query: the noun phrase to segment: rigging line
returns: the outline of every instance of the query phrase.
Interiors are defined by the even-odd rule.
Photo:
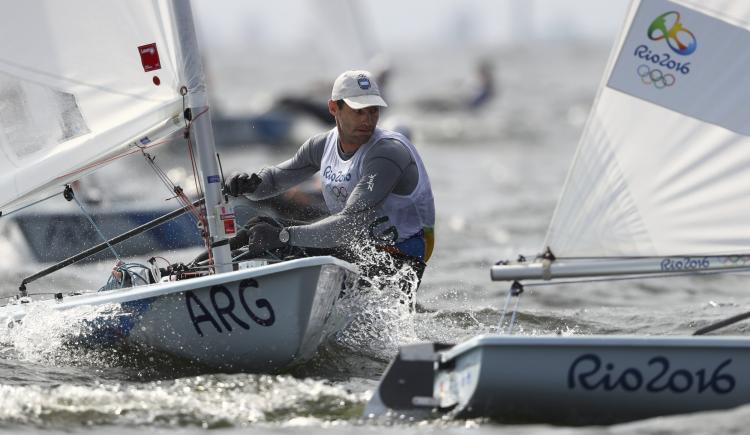
[[[155,162],[155,158],[151,157],[149,154],[142,150],[143,155],[149,165],[171,194],[173,194],[172,198],[176,198],[180,202],[183,207],[188,209],[193,219],[197,222],[200,220],[199,213],[190,200],[184,195],[180,195],[178,192],[178,186],[174,184],[163,169]]]
[[[713,323],[701,328],[697,330],[693,333],[694,336],[701,335],[714,331],[750,318],[750,312],[745,312]]]
[[[540,287],[557,285],[602,282],[625,281],[631,280],[650,279],[671,278],[683,276],[702,275],[734,274],[745,273],[750,270],[750,266],[744,269],[738,268],[728,270],[706,271],[694,271],[676,272],[667,274],[649,275],[637,275],[622,277],[614,277],[596,278],[580,280],[556,281],[532,283],[524,283],[524,287]]]
[[[141,147],[136,147],[139,149],[134,149],[124,153],[118,154],[114,156],[101,161],[95,162],[83,167],[73,171],[63,174],[55,179],[55,181],[64,179],[70,176],[78,174],[97,167],[102,166],[115,160],[129,156],[140,151],[141,151]],[[155,142],[146,146],[143,146],[142,149],[147,149],[170,142],[169,138],[176,133],[172,133],[163,140],[159,142]]]
[[[186,122],[185,135],[189,155],[193,172],[193,177],[197,192],[201,197],[205,198],[204,194],[198,179],[198,170],[193,151],[192,140],[192,126],[193,120],[208,112],[208,107],[194,117],[190,116],[190,121],[187,116],[182,115]],[[207,218],[208,211],[207,209],[208,205],[204,202],[200,211],[197,216],[202,227],[201,232],[208,258],[208,263],[213,269],[214,261]],[[183,97],[183,115],[187,111],[186,106],[186,102],[187,88],[184,87],[180,90]],[[174,192],[179,196],[184,196],[184,192],[181,190]]]
[[[185,116],[186,112],[186,99],[187,91],[188,93],[187,87],[183,86],[180,90],[180,93],[182,97],[182,110],[183,118],[185,125],[185,129],[188,130],[189,126],[189,122],[187,118],[187,116]]]
[[[181,203],[183,207],[189,210],[190,214],[196,222],[200,222],[200,214],[198,210],[184,193],[181,188],[171,181],[171,180],[161,167],[155,163],[155,159],[146,153],[143,154],[152,169],[157,175],[173,196],[171,197],[176,199]]]
[[[188,142],[188,152],[191,163],[193,174],[193,178],[196,190],[202,197],[203,194],[198,177],[198,172],[197,163],[195,159],[193,148],[192,141],[189,136],[187,140]]]
[[[190,211],[191,216],[195,219],[197,223],[204,225],[206,221],[203,218],[201,211],[195,206],[192,203],[184,192],[180,189],[176,189],[175,193],[175,197],[183,204],[188,204],[183,206]]]
[[[61,192],[56,192],[44,198],[40,199],[22,207],[18,208],[6,213],[4,212],[2,213],[2,217],[5,217],[13,214],[20,211],[38,204],[44,201],[48,200],[57,196],[61,194]]]
[[[515,325],[517,318],[518,309],[520,302],[520,300],[522,293],[521,293],[516,296],[516,299],[515,304],[512,310],[512,314],[510,322],[507,329],[507,333],[508,335],[512,335],[514,325]]]
[[[204,195],[202,189],[201,183],[199,183],[198,178],[198,173],[199,173],[196,160],[194,154],[192,138],[192,134],[188,134],[188,138],[189,152],[192,165],[193,165],[193,172],[197,190],[203,197]],[[190,121],[189,131],[191,131],[194,120]],[[197,116],[193,119],[196,119],[207,111],[203,111]]]
[[[73,195],[72,198],[76,203],[102,239],[107,245],[118,261],[122,261],[120,257],[104,235],[94,221],[91,216],[80,201],[78,199],[76,195]]]
[[[188,145],[188,151],[191,162],[193,173],[193,178],[196,190],[202,198],[204,195],[201,184],[199,181],[198,176],[199,170],[198,172],[197,163],[194,154],[192,141],[191,136],[188,132],[188,137],[187,141]],[[191,124],[192,127],[192,121]]]
[[[155,159],[151,157],[148,153],[143,152],[143,155],[146,160],[148,165],[154,172],[170,194],[174,195],[175,189],[176,186],[162,169],[155,163]]]
[[[203,196],[200,188],[200,184],[197,177],[198,172],[194,156],[192,144],[192,137],[191,133],[193,120],[204,113],[205,113],[205,110],[193,118],[191,115],[189,120],[187,116],[184,117],[186,123],[185,134],[185,138],[187,141],[188,154],[190,159],[193,175],[194,182],[197,192]],[[186,107],[185,98],[187,91],[183,95],[183,109]],[[183,113],[187,110],[185,109]]]
[[[508,307],[513,296],[513,290],[511,287],[508,291],[505,301],[501,316],[498,325],[498,331],[502,330],[508,308]]]

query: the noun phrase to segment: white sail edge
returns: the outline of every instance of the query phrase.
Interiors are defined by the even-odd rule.
[[[148,147],[180,128],[173,120],[182,114],[183,100],[180,90],[186,79],[177,64],[172,5],[166,1],[144,0],[113,0],[109,2],[30,0],[16,4],[0,17],[0,37],[7,41],[23,41],[3,45],[0,49],[0,196],[0,211],[7,213],[61,191],[66,184],[133,150],[133,146]]]
[[[184,118],[180,113],[161,122],[149,129],[142,132],[124,141],[122,146],[114,148],[115,152],[110,152],[67,174],[58,176],[44,185],[38,186],[35,190],[3,204],[0,210],[0,216],[6,216],[57,192],[62,193],[66,185],[74,181],[97,171],[109,162],[126,156],[136,150],[146,150],[166,142],[171,135],[184,128]]]
[[[550,224],[547,230],[544,241],[543,246],[549,246],[550,239],[552,238],[553,226],[552,224],[556,221],[562,205],[562,195],[568,188],[574,173],[571,169],[573,168],[578,160],[585,141],[591,131],[594,127],[597,110],[602,94],[621,49],[627,35],[627,32],[640,3],[640,0],[631,0],[625,18],[621,24],[617,38],[610,51],[604,73],[601,78],[590,110],[570,164],[568,173],[566,175],[561,192],[550,220]]]
[[[606,259],[577,259],[537,260],[529,263],[503,264],[496,265],[491,267],[491,280],[496,281],[539,280],[549,281],[554,279],[577,278],[610,277],[632,275],[672,275],[676,274],[750,270],[750,253],[742,254],[703,256],[674,256],[639,258]]]

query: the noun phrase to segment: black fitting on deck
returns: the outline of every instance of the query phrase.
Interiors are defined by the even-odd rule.
[[[522,284],[518,281],[514,281],[511,285],[510,290],[512,296],[518,296],[522,294],[524,290],[524,288]]]

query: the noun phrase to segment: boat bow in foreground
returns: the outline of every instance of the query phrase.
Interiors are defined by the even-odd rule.
[[[272,372],[279,371],[308,360],[315,352],[325,337],[326,327],[339,297],[354,286],[358,275],[354,265],[332,257],[310,257],[226,273],[135,287],[65,296],[61,299],[12,304],[0,308],[0,321],[12,327],[32,309],[66,310],[83,307],[101,308],[112,307],[108,314],[81,321],[89,322],[88,335],[94,345],[109,344],[117,341],[173,355],[214,369]]]

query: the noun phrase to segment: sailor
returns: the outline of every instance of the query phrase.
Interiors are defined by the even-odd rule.
[[[291,159],[274,166],[266,167],[251,175],[244,173],[235,175],[227,181],[226,189],[232,196],[245,195],[252,200],[262,200],[279,195],[320,172],[323,196],[330,215],[312,224],[280,226],[267,219],[253,219],[246,228],[250,246],[270,250],[291,246],[307,248],[308,252],[326,253],[327,249],[350,261],[359,247],[368,243],[391,255],[397,265],[410,265],[420,279],[433,248],[435,215],[433,194],[427,172],[420,156],[413,144],[403,134],[378,128],[380,108],[388,106],[381,96],[378,84],[369,71],[345,71],[334,82],[328,109],[335,120],[336,127],[308,139]]]
[[[495,81],[494,65],[487,60],[483,60],[478,63],[476,70],[476,76],[466,91],[453,95],[448,98],[444,97],[419,99],[415,102],[417,107],[421,110],[426,112],[477,111],[487,106],[493,99],[497,98],[499,93]]]

